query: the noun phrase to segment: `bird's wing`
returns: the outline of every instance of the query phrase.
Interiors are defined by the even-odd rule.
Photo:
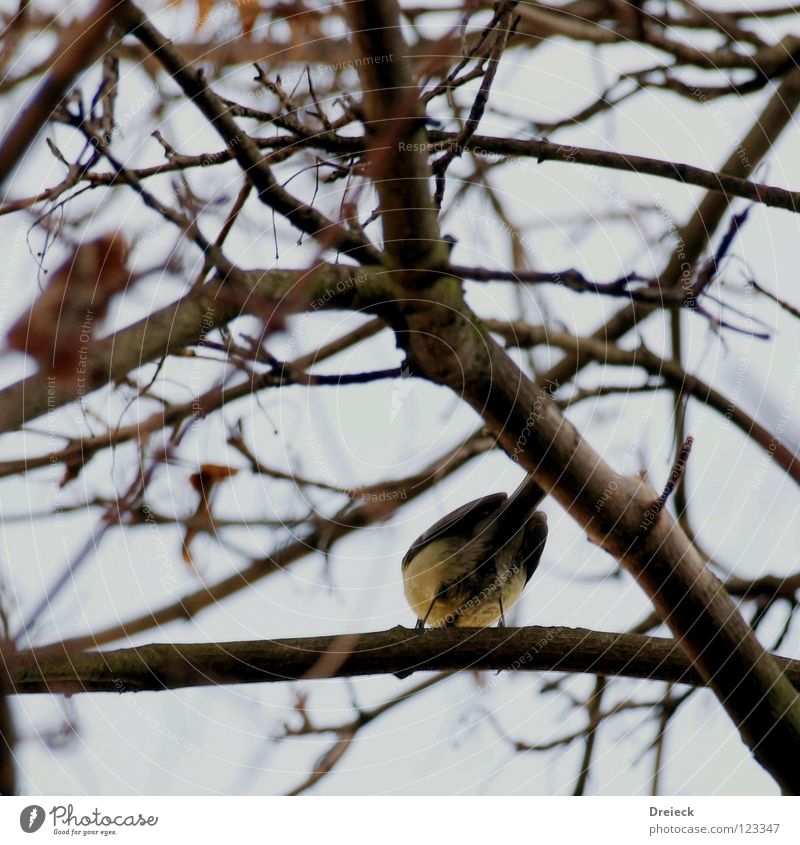
[[[402,561],[403,568],[428,543],[446,536],[455,536],[462,535],[466,537],[472,537],[476,526],[483,520],[498,510],[507,497],[507,493],[501,492],[482,497],[461,506],[445,516],[437,522],[416,539],[407,552]]]
[[[548,533],[547,518],[543,512],[537,511],[531,518],[525,528],[523,547],[524,563],[526,575],[526,583],[528,582],[538,567],[545,545]]]

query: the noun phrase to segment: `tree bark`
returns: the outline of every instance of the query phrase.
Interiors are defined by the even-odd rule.
[[[328,678],[351,677],[408,671],[503,670],[529,672],[540,671],[601,674],[705,686],[702,676],[692,665],[680,645],[672,639],[559,627],[536,627],[493,629],[446,629],[421,632],[399,626],[383,632],[244,642],[185,644],[156,644],[95,653],[69,651],[58,646],[10,655],[5,664],[5,681],[18,693],[136,692],[227,684],[269,683]],[[773,658],[793,681],[800,682],[800,662],[778,657]]]

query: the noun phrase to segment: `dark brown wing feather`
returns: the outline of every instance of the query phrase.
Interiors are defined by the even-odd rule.
[[[461,506],[445,516],[437,522],[416,539],[407,552],[402,561],[403,568],[427,543],[449,536],[460,536],[471,537],[477,524],[497,511],[508,497],[506,493],[500,492],[477,499]]]
[[[528,582],[538,567],[548,535],[548,528],[546,516],[543,512],[536,512],[527,524],[525,530],[523,546],[524,564],[526,572],[526,583]]]
[[[536,508],[545,497],[545,493],[532,474],[527,476],[509,498],[503,509],[503,513],[499,516],[504,529],[513,531],[527,522]]]

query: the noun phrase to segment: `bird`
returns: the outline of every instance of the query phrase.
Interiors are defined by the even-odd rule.
[[[403,558],[402,569],[405,596],[417,618],[416,628],[468,627],[485,628],[498,621],[498,627],[505,627],[505,614],[518,599],[540,563],[548,532],[546,514],[536,509],[544,497],[544,491],[530,474],[510,496],[503,492],[487,495],[461,506],[438,521],[414,541]]]

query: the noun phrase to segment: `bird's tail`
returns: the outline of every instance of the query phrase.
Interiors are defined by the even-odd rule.
[[[529,474],[507,500],[501,511],[501,518],[513,525],[519,526],[524,523],[544,499],[546,494],[542,487],[537,482],[532,474]]]

